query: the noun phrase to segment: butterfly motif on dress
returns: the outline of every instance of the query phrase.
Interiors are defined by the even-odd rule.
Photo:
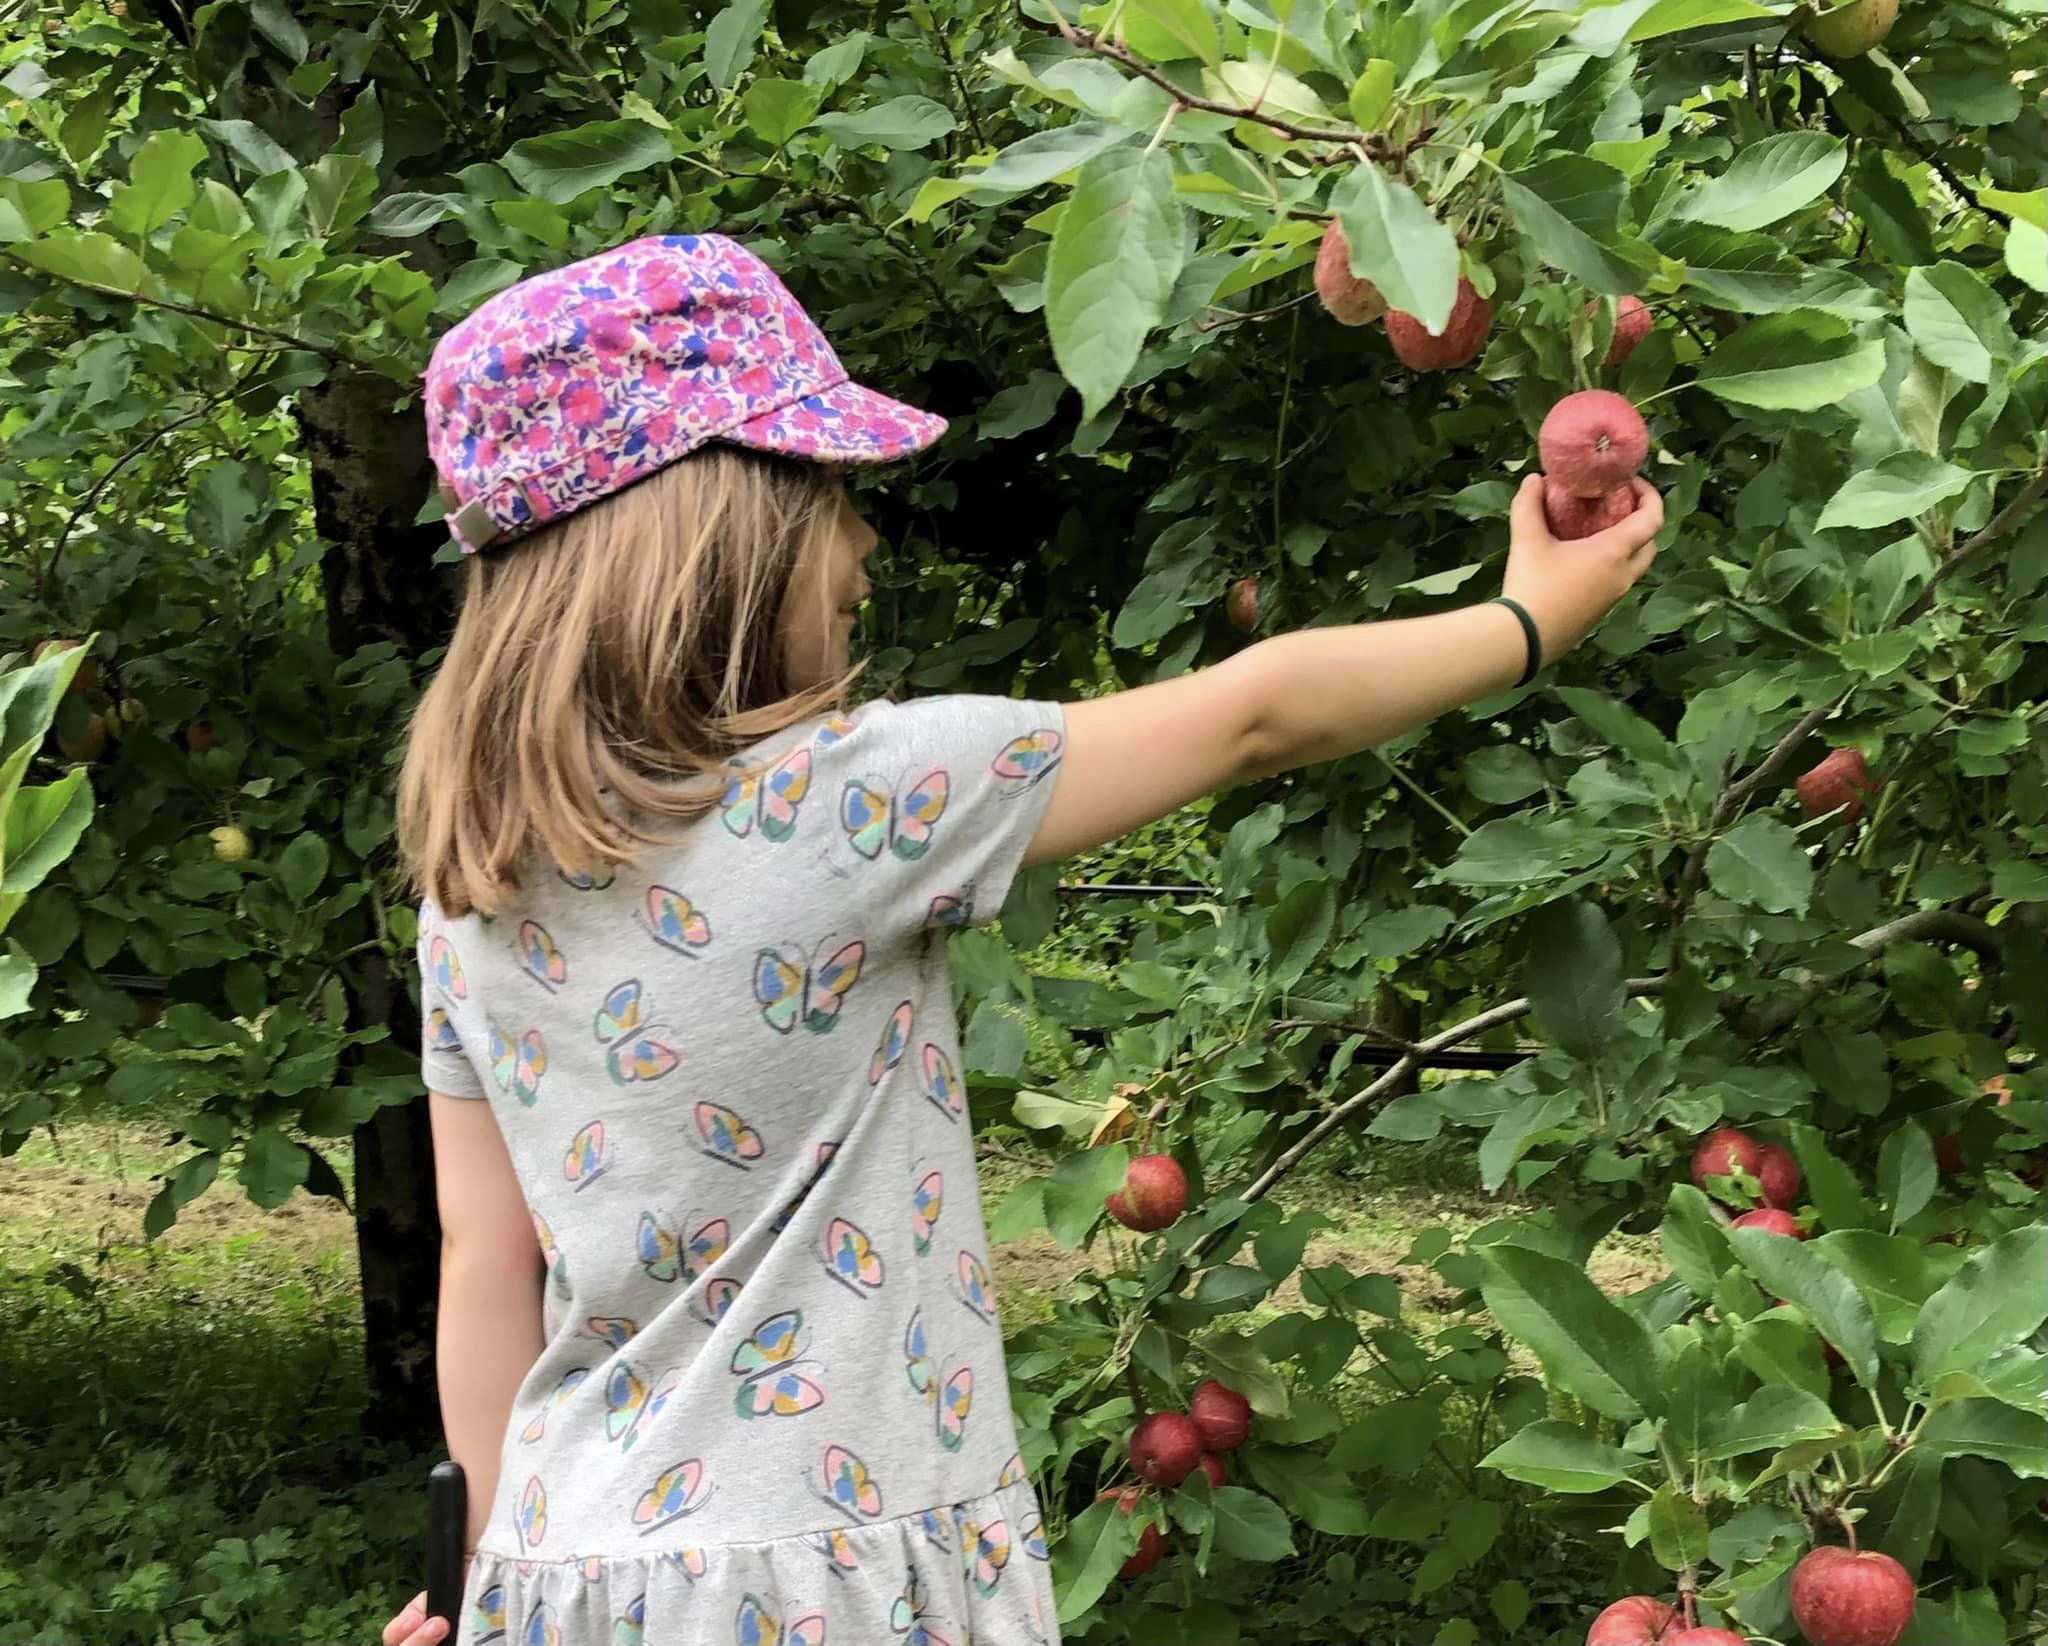
[[[898,1065],[907,1047],[914,1014],[912,1002],[906,999],[896,1006],[885,1023],[870,1064],[869,1075],[871,1086],[877,1085],[885,1075]]]
[[[951,782],[945,769],[934,768],[907,785],[893,790],[876,787],[850,778],[841,792],[840,822],[854,852],[871,861],[878,858],[885,847],[899,860],[916,861],[929,851],[933,829],[945,811]]]
[[[743,1285],[739,1280],[728,1277],[713,1277],[706,1280],[699,1295],[693,1302],[693,1313],[705,1323],[715,1325],[722,1320],[740,1293]]]
[[[708,1568],[708,1561],[704,1550],[700,1547],[686,1545],[664,1552],[660,1558],[681,1571],[689,1582],[693,1584],[703,1578]]]
[[[799,807],[808,792],[811,774],[811,750],[808,746],[797,748],[764,768],[746,772],[747,761],[737,758],[726,763],[735,771],[728,778],[720,808],[724,828],[737,837],[744,838],[758,826],[763,837],[774,842],[788,841],[795,832]]]
[[[612,1317],[592,1316],[586,1318],[585,1329],[592,1337],[607,1344],[615,1351],[623,1350],[639,1333],[638,1322],[626,1317]]]
[[[605,1126],[600,1119],[583,1126],[572,1140],[564,1161],[564,1177],[580,1192],[599,1179],[608,1169],[610,1163],[606,1153]]]
[[[487,1641],[502,1637],[506,1631],[506,1592],[503,1584],[492,1584],[482,1592],[475,1604],[471,1607],[469,1629],[478,1641]]]
[[[542,1407],[520,1433],[522,1443],[530,1444],[539,1441],[544,1436],[547,1419],[552,1410],[565,1404],[574,1391],[590,1374],[590,1368],[584,1367],[574,1369],[566,1373],[550,1393]]]
[[[855,1295],[864,1297],[884,1283],[884,1263],[863,1231],[843,1217],[834,1217],[829,1223],[822,1240],[823,1261],[826,1272]]]
[[[798,1192],[780,1211],[772,1227],[772,1232],[779,1233],[788,1226],[796,1212],[821,1180],[839,1148],[839,1140],[825,1140],[816,1145],[813,1172]]]
[[[845,715],[833,714],[824,719],[812,741],[812,746],[819,751],[829,748],[849,735],[858,728],[856,719]]]
[[[606,1050],[606,1064],[613,1082],[620,1085],[658,1079],[673,1071],[681,1061],[679,1053],[665,1037],[674,1031],[651,1021],[651,1010],[644,1001],[641,981],[634,979],[616,985],[608,992],[595,1015],[593,1033]]]
[[[522,1491],[515,1517],[515,1532],[522,1552],[537,1548],[544,1538],[548,1522],[547,1493],[538,1474],[530,1476]]]
[[[773,1604],[749,1591],[743,1597],[735,1617],[735,1646],[825,1646],[826,1620],[822,1613],[814,1612],[790,1620],[785,1630],[779,1602]]]
[[[427,1014],[425,1026],[425,1041],[430,1050],[455,1053],[461,1049],[459,1034],[446,1010],[436,1005]]]
[[[1005,795],[1020,793],[1046,776],[1059,762],[1063,739],[1060,732],[1050,728],[1042,728],[1010,740],[991,762],[990,772],[1006,781]]]
[[[670,1283],[685,1272],[693,1279],[702,1274],[727,1251],[730,1235],[729,1221],[722,1217],[713,1217],[697,1227],[684,1242],[673,1228],[658,1222],[650,1211],[642,1210],[637,1237],[637,1255],[647,1273],[655,1279]],[[694,1218],[694,1211],[683,1220],[686,1225]]]
[[[535,1230],[537,1242],[557,1294],[565,1299],[572,1294],[566,1273],[566,1257],[557,1247],[550,1227],[542,1214],[533,1211],[530,1215]]]
[[[1020,1453],[1013,1453],[1006,1462],[998,1478],[997,1490],[1005,1489],[1022,1483],[1026,1478],[1026,1473]]]
[[[706,1100],[700,1100],[694,1106],[694,1119],[702,1141],[701,1153],[742,1170],[750,1170],[749,1162],[759,1159],[765,1151],[760,1134],[732,1109]]]
[[[921,1526],[926,1540],[941,1550],[950,1554],[955,1546],[947,1516],[933,1509],[921,1511]]]
[[[823,1449],[817,1478],[807,1477],[811,1490],[830,1506],[857,1519],[872,1521],[882,1513],[883,1495],[863,1461],[845,1447],[831,1443]]]
[[[698,958],[711,941],[712,933],[708,918],[683,894],[658,884],[648,887],[639,915],[650,936],[658,943],[689,958]]]
[[[964,1112],[964,1095],[956,1068],[951,1059],[937,1046],[927,1041],[921,1055],[922,1089],[928,1100],[951,1120],[957,1122]]]
[[[1042,1561],[1049,1561],[1049,1547],[1043,1531],[1042,1514],[1035,1509],[1022,1524],[1018,1538],[1026,1554],[1032,1558]]]
[[[924,925],[929,930],[948,930],[966,927],[973,922],[974,904],[970,894],[941,893],[931,899]]]
[[[523,1106],[531,1107],[537,1102],[540,1082],[547,1069],[547,1054],[543,1038],[537,1028],[528,1028],[514,1041],[495,1018],[486,1016],[487,1042],[493,1075],[501,1089],[513,1092]]]
[[[547,1603],[543,1601],[536,1603],[521,1632],[521,1646],[561,1646],[562,1635]]]
[[[1011,1546],[1007,1523],[1000,1516],[986,1524],[972,1524],[973,1550],[969,1571],[977,1592],[986,1597],[993,1593],[1009,1558]],[[963,1540],[963,1558],[966,1554],[966,1546]]]
[[[985,1323],[995,1319],[995,1306],[988,1270],[970,1251],[962,1250],[957,1253],[955,1271],[956,1297]]]
[[[941,1170],[935,1168],[923,1176],[913,1190],[913,1247],[916,1255],[923,1256],[929,1252],[943,1203],[943,1178]]]
[[[605,1389],[605,1429],[607,1438],[619,1442],[623,1450],[629,1450],[646,1426],[650,1424],[680,1385],[681,1375],[673,1368],[663,1374],[657,1385],[652,1386],[621,1358],[607,1375]]]
[[[890,1615],[890,1628],[893,1635],[907,1638],[908,1646],[952,1646],[952,1642],[927,1622],[927,1602],[914,1566],[907,1570],[905,1587],[892,1603]]]
[[[780,1034],[791,1034],[800,1022],[813,1033],[827,1033],[838,1024],[842,1002],[858,978],[866,952],[866,945],[859,938],[847,943],[822,962],[816,957],[833,939],[828,937],[813,951],[808,964],[803,957],[790,960],[791,948],[758,950],[754,973],[754,993],[765,1021]]]
[[[574,872],[557,868],[558,877],[567,885],[576,890],[585,892],[606,890],[616,882],[616,876],[610,873],[592,874],[581,871]]]
[[[671,1524],[701,1508],[710,1494],[702,1460],[693,1458],[679,1462],[662,1471],[651,1486],[635,1502],[631,1513],[632,1523],[642,1527],[642,1536]]]
[[[921,1308],[914,1310],[906,1330],[904,1348],[909,1385],[933,1408],[938,1441],[946,1451],[958,1451],[964,1440],[964,1425],[972,1402],[973,1378],[971,1367],[964,1364],[954,1366],[941,1381],[936,1362],[927,1351]]]
[[[466,979],[458,955],[449,939],[437,934],[430,943],[428,953],[428,968],[437,986],[456,1000],[466,999],[468,994]]]
[[[805,1541],[825,1559],[828,1569],[834,1577],[844,1579],[847,1574],[858,1569],[858,1561],[850,1538],[842,1528],[831,1527],[805,1535]]]
[[[826,1400],[826,1392],[816,1381],[793,1370],[798,1365],[816,1365],[801,1358],[805,1344],[801,1310],[788,1310],[762,1321],[735,1349],[730,1370],[744,1381],[735,1396],[735,1412],[746,1421],[769,1416],[792,1416],[820,1407]]]
[[[568,976],[566,960],[557,948],[546,928],[530,918],[520,922],[517,934],[519,955],[526,974],[551,992],[566,983]]]

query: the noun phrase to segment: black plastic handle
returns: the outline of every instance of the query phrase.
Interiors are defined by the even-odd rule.
[[[462,1467],[451,1460],[439,1463],[430,1471],[427,1546],[427,1615],[446,1618],[451,1626],[444,1640],[453,1646],[461,1620],[458,1613],[462,1602],[464,1542],[467,1522],[466,1478]]]

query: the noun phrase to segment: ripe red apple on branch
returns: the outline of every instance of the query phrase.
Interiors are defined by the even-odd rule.
[[[1340,323],[1351,326],[1367,325],[1381,318],[1387,307],[1385,299],[1371,282],[1357,277],[1351,273],[1348,241],[1334,219],[1326,226],[1314,268],[1314,286],[1323,307]]]
[[[1129,1164],[1123,1189],[1111,1192],[1106,1198],[1106,1208],[1121,1225],[1142,1232],[1153,1232],[1170,1226],[1185,1209],[1188,1192],[1186,1176],[1179,1164],[1169,1155],[1155,1154],[1137,1157]]]
[[[1230,586],[1226,598],[1226,614],[1231,624],[1241,632],[1250,634],[1257,628],[1259,601],[1259,580],[1250,576],[1236,579]]]
[[[1789,1209],[1796,1201],[1802,1180],[1799,1168],[1791,1153],[1778,1144],[1766,1142],[1759,1147],[1759,1164],[1755,1169],[1765,1206],[1781,1210]]]
[[[1766,1232],[1804,1240],[1805,1237],[1791,1213],[1782,1209],[1771,1207],[1752,1210],[1733,1219],[1732,1227],[1761,1229]]]
[[[1617,303],[1614,327],[1604,364],[1609,368],[1619,367],[1649,334],[1653,326],[1653,315],[1640,298],[1630,295],[1619,298]],[[1597,311],[1598,299],[1587,302],[1584,312],[1590,316]]]
[[[1664,1636],[1658,1646],[1748,1646],[1745,1637],[1720,1627],[1698,1626]]]
[[[1842,807],[1838,821],[1846,825],[1854,822],[1862,814],[1864,798],[1875,793],[1881,783],[1871,775],[1862,752],[1852,748],[1835,749],[1818,764],[1797,780],[1795,789],[1803,814],[1810,819],[1826,816]]]
[[[1201,1433],[1193,1419],[1184,1413],[1154,1411],[1140,1420],[1129,1441],[1129,1459],[1135,1473],[1148,1484],[1165,1488],[1179,1485],[1198,1466],[1204,1450]]]
[[[1196,1386],[1190,1398],[1189,1414],[1198,1432],[1202,1448],[1209,1453],[1227,1452],[1241,1445],[1249,1435],[1252,1410],[1246,1397],[1211,1378]]]
[[[1738,1169],[1753,1176],[1758,1174],[1762,1156],[1760,1144],[1737,1127],[1727,1126],[1715,1129],[1704,1136],[1696,1146],[1691,1165],[1691,1174],[1694,1184],[1707,1194],[1726,1199],[1725,1195],[1710,1185],[1710,1179],[1732,1177]]]
[[[1480,355],[1495,311],[1492,302],[1483,296],[1461,274],[1453,309],[1441,332],[1430,332],[1416,316],[1399,310],[1388,310],[1385,319],[1387,335],[1397,357],[1415,370],[1443,370],[1463,365]]]
[[[1912,1617],[1917,1591],[1913,1578],[1899,1561],[1879,1551],[1826,1546],[1809,1551],[1792,1570],[1789,1608],[1810,1646],[1894,1646]]]
[[[1594,1619],[1586,1638],[1586,1646],[1659,1646],[1665,1631],[1678,1620],[1674,1607],[1652,1597],[1636,1595],[1624,1597],[1606,1608]]]
[[[1120,1565],[1118,1576],[1127,1580],[1142,1575],[1156,1567],[1166,1551],[1167,1541],[1165,1533],[1155,1524],[1147,1524],[1140,1532],[1137,1550]],[[1097,1502],[1113,1498],[1118,1501],[1120,1511],[1127,1516],[1133,1514],[1144,1494],[1138,1487],[1107,1488],[1097,1494]]]

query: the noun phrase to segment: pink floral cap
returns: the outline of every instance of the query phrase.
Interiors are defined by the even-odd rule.
[[[708,234],[646,237],[519,282],[487,300],[440,338],[423,375],[431,455],[441,480],[451,533],[464,553],[505,544],[627,486],[713,440],[820,461],[876,464],[927,448],[944,432],[946,421],[852,382],[821,331],[765,262],[727,237]]]

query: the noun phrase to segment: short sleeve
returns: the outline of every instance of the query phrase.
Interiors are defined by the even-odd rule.
[[[423,1083],[429,1090],[460,1098],[484,1098],[487,1092],[475,1066],[466,1054],[456,1005],[436,979],[439,972],[462,988],[459,957],[455,954],[449,939],[437,931],[438,924],[429,905],[422,908],[419,940],[416,951],[421,977],[420,993],[422,1030],[421,1061]]]
[[[949,694],[902,703],[874,704],[862,718],[874,735],[874,746],[860,750],[860,766],[883,780],[850,778],[840,796],[842,830],[860,855],[898,860],[892,888],[905,902],[916,924],[941,928],[988,924],[998,916],[1052,794],[1065,741],[1065,717],[1059,702],[971,694]]]

